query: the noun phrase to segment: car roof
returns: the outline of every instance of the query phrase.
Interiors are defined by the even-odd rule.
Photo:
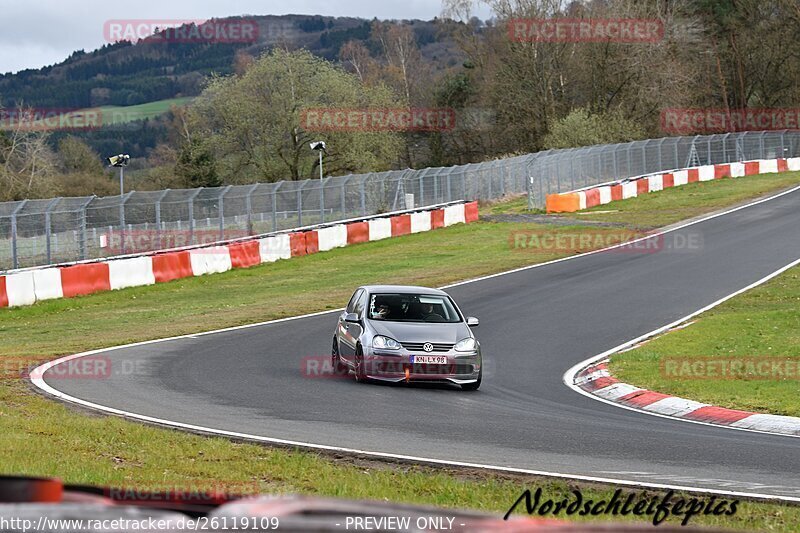
[[[392,285],[366,285],[359,288],[365,289],[369,294],[380,293],[416,294],[442,295],[447,296],[445,292],[438,289],[418,286]]]

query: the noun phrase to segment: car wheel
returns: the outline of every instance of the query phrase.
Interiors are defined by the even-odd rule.
[[[476,382],[472,383],[466,384],[461,385],[462,390],[465,391],[474,391],[478,390],[481,384],[482,378],[482,369],[479,373],[479,376]]]
[[[348,372],[348,368],[343,364],[339,355],[338,343],[335,337],[333,340],[331,358],[332,365],[333,371],[335,376],[345,376]]]
[[[366,382],[367,378],[362,348],[359,346],[356,351],[355,358],[355,377],[356,381],[361,382]]]

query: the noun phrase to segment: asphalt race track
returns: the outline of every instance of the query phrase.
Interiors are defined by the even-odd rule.
[[[445,387],[361,385],[351,380],[304,377],[302,370],[305,356],[329,356],[336,313],[107,351],[115,369],[138,363],[139,371],[97,380],[44,378],[51,387],[79,399],[141,415],[247,434],[387,453],[615,479],[800,498],[800,439],[719,428],[656,417],[607,405],[576,393],[562,382],[563,373],[574,364],[679,319],[766,276],[800,257],[800,190],[680,229],[664,237],[664,248],[654,253],[613,250],[452,287],[449,291],[466,314],[481,318],[477,332],[486,360],[483,386],[476,394]],[[679,246],[684,238],[702,241],[700,248],[689,249]]]

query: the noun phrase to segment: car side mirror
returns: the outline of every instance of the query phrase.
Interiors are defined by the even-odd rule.
[[[357,313],[347,313],[344,318],[345,321],[351,323],[360,323],[360,320]]]
[[[479,321],[477,318],[473,317],[468,317],[467,320],[467,325],[470,327],[478,327],[479,325]]]

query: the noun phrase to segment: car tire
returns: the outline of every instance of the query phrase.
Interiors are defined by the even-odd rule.
[[[339,357],[338,343],[336,338],[334,338],[332,346],[331,355],[332,368],[335,376],[346,376],[348,373],[348,369],[341,360],[340,355]]]
[[[368,381],[366,373],[364,361],[363,352],[360,346],[358,346],[355,355],[355,380],[362,383]]]
[[[461,389],[464,391],[474,391],[478,390],[481,384],[482,380],[482,369],[479,374],[479,376],[476,382],[461,385]]]

